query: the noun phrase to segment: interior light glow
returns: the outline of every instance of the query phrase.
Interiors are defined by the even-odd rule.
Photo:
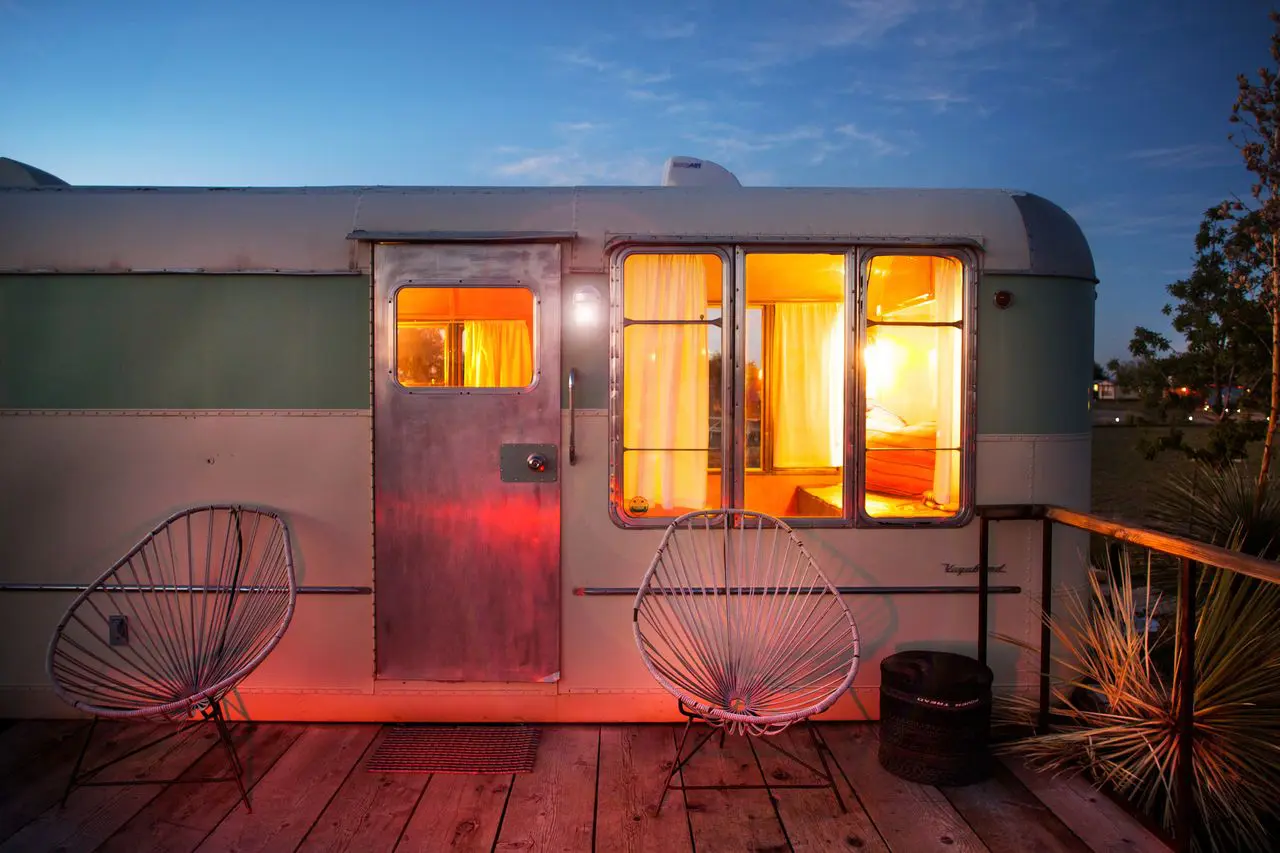
[[[595,327],[600,321],[600,295],[597,289],[591,286],[583,286],[573,290],[572,301],[572,313],[575,324],[581,327]]]
[[[868,345],[864,351],[864,359],[866,367],[867,387],[868,396],[874,398],[883,394],[893,388],[904,358],[902,348],[894,342],[886,339]]]

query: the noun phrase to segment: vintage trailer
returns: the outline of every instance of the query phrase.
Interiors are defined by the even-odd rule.
[[[1088,510],[1095,269],[1086,239],[1068,213],[1038,195],[1008,190],[748,188],[708,161],[672,158],[661,186],[552,188],[370,187],[255,189],[64,186],[49,176],[0,190],[0,612],[6,629],[0,668],[0,715],[69,715],[50,689],[43,662],[51,632],[75,594],[163,518],[189,504],[238,501],[277,508],[291,525],[301,593],[287,636],[238,692],[243,712],[260,719],[630,721],[678,719],[674,701],[648,676],[632,638],[631,613],[636,589],[671,518],[691,508],[737,506],[785,517],[845,595],[860,628],[863,663],[850,693],[829,712],[834,719],[876,718],[880,660],[907,647],[975,653],[978,631],[979,506],[1048,503]],[[989,630],[1037,644],[1042,540],[1037,523],[990,523]],[[1001,689],[1032,688],[1038,655],[993,639],[987,652]],[[1058,582],[1082,584],[1088,540],[1060,531],[1053,541]]]

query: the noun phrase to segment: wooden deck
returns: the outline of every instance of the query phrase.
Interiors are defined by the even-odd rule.
[[[0,722],[0,851],[370,851],[770,851],[1153,851],[1167,848],[1103,796],[1078,783],[1055,781],[1003,764],[991,781],[963,788],[940,789],[904,782],[879,768],[874,724],[822,724],[822,731],[838,763],[848,814],[840,814],[828,790],[672,791],[660,815],[653,814],[678,730],[672,726],[562,725],[544,727],[534,773],[498,776],[385,774],[368,772],[364,765],[386,728],[375,724],[237,724],[232,732],[246,767],[253,813],[240,806],[234,783],[79,787],[62,810],[57,803],[85,734],[86,723],[66,721]],[[800,782],[806,771],[768,749],[731,737],[721,751],[713,741],[684,771],[685,784]],[[117,779],[195,777],[224,774],[224,756],[211,732],[138,754],[111,769]],[[151,725],[99,724],[90,761],[110,760],[142,744],[157,730]],[[814,760],[808,740],[785,733],[788,748]]]

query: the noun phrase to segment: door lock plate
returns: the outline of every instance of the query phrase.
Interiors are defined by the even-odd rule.
[[[555,482],[558,478],[558,459],[557,446],[553,444],[513,444],[500,445],[500,473],[502,482]]]

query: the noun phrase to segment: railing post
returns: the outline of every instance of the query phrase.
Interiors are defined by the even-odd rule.
[[[989,612],[989,603],[988,599],[989,585],[988,565],[989,561],[989,517],[983,513],[980,522],[980,533],[978,567],[978,632],[977,655],[979,662],[985,666],[987,662],[987,641]]]
[[[1194,730],[1196,583],[1196,567],[1189,557],[1181,557],[1179,578],[1179,628],[1177,636],[1178,664],[1176,702],[1178,742],[1178,758],[1175,782],[1175,841],[1178,851],[1190,851],[1192,842],[1191,836],[1196,822],[1196,810],[1194,796]]]
[[[1052,613],[1052,596],[1053,592],[1052,569],[1052,535],[1054,522],[1048,518],[1042,518],[1042,561],[1041,596],[1040,661],[1039,704],[1038,733],[1043,734],[1047,732],[1049,727],[1051,640],[1050,620]]]

